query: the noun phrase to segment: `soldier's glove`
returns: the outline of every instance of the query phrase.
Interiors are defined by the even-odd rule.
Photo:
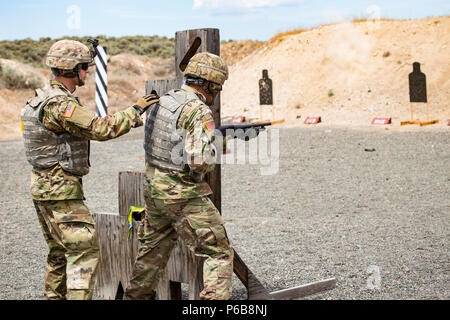
[[[159,102],[159,97],[154,90],[150,95],[146,95],[140,98],[133,107],[134,108],[138,111],[140,115],[141,115],[146,112],[147,109],[152,105]]]

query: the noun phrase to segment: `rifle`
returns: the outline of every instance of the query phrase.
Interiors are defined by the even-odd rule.
[[[264,131],[266,126],[272,125],[272,122],[262,122],[264,123],[242,124],[233,124],[223,125],[216,129],[215,129],[218,136],[219,131],[222,136],[230,136],[233,138],[238,138],[247,141],[258,136],[261,131]]]

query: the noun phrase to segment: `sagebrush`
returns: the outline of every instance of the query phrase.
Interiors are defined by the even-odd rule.
[[[114,55],[122,53],[130,53],[154,57],[160,57],[167,58],[175,55],[175,42],[174,38],[161,37],[155,36],[130,36],[115,38],[117,37],[109,37],[101,36],[67,37],[55,39],[47,38],[41,38],[38,40],[33,40],[28,38],[23,40],[5,41],[0,41],[0,58],[15,60],[32,65],[36,67],[43,67],[45,62],[45,56],[50,48],[55,42],[63,39],[67,39],[79,41],[87,45],[91,48],[91,46],[87,41],[88,38],[94,38],[99,40],[101,45],[107,48],[108,55]]]
[[[30,76],[26,76],[26,75],[19,72],[8,66],[4,67],[0,66],[0,88],[15,89],[35,89],[43,87],[43,83],[40,78],[34,75]]]

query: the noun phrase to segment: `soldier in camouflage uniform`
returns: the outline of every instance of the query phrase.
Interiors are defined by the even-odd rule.
[[[215,150],[212,140],[215,126],[211,109],[214,99],[228,76],[227,66],[221,58],[206,52],[196,54],[190,61],[184,73],[185,83],[180,90],[172,90],[160,98],[159,106],[153,108],[146,122],[145,135],[146,172],[144,185],[145,213],[138,231],[139,246],[131,281],[125,292],[124,299],[151,299],[155,297],[155,292],[160,276],[179,237],[197,256],[206,258],[203,267],[204,288],[200,294],[201,299],[214,299],[226,300],[231,298],[231,285],[233,269],[233,251],[226,233],[221,215],[208,196],[213,193],[204,178],[205,174],[213,170],[215,166]]]
[[[72,95],[77,86],[83,86],[90,65],[93,61],[93,56],[88,47],[78,41],[62,40],[55,43],[47,54],[46,63],[52,70],[54,77],[50,82],[50,87],[46,90],[36,89],[36,96],[28,101],[26,106],[22,109],[23,133],[27,159],[33,167],[31,174],[31,194],[45,239],[49,247],[44,284],[44,294],[47,299],[91,299],[99,256],[99,249],[93,218],[83,201],[82,176],[89,172],[89,140],[106,140],[118,137],[143,124],[141,114],[152,104],[158,101],[158,96],[152,95],[142,97],[135,105],[115,114],[101,118],[81,105],[78,99]]]

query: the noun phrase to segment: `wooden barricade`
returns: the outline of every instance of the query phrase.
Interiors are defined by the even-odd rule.
[[[105,299],[112,299],[121,298],[123,293],[124,288],[128,285],[132,273],[134,261],[137,254],[138,245],[137,238],[137,227],[133,228],[132,232],[127,240],[129,224],[127,217],[130,203],[135,206],[144,206],[142,184],[143,178],[143,174],[139,172],[125,173],[120,172],[119,175],[119,214],[94,214],[97,233],[99,238],[100,254],[96,287],[96,295]]]
[[[100,259],[96,287],[96,295],[105,299],[120,299],[125,289],[129,284],[138,248],[137,231],[141,222],[133,220],[133,228],[129,239],[127,239],[129,224],[127,218],[130,206],[144,206],[143,188],[144,174],[140,172],[119,172],[119,215],[107,214],[94,214],[100,247]],[[180,241],[172,252],[167,266],[161,277],[157,290],[158,298],[162,300],[175,300],[182,298],[181,283],[189,283],[189,300],[198,299],[203,286],[202,265],[202,259],[195,257]]]
[[[100,245],[100,260],[96,288],[96,295],[104,299],[121,299],[124,289],[128,286],[137,252],[138,245],[137,232],[140,222],[133,220],[133,227],[129,240],[127,236],[129,224],[127,218],[129,206],[144,206],[143,188],[144,174],[140,172],[119,172],[119,215],[105,214],[94,214]],[[179,239],[178,243],[173,250],[168,263],[160,279],[157,289],[158,298],[162,300],[178,300],[182,298],[181,283],[189,284],[188,300],[197,300],[203,287],[202,260],[194,255]],[[332,289],[336,286],[336,279],[332,278],[288,289],[272,292],[268,292],[240,257],[236,251],[233,263],[234,272],[246,288],[249,300],[280,299],[296,299]]]

